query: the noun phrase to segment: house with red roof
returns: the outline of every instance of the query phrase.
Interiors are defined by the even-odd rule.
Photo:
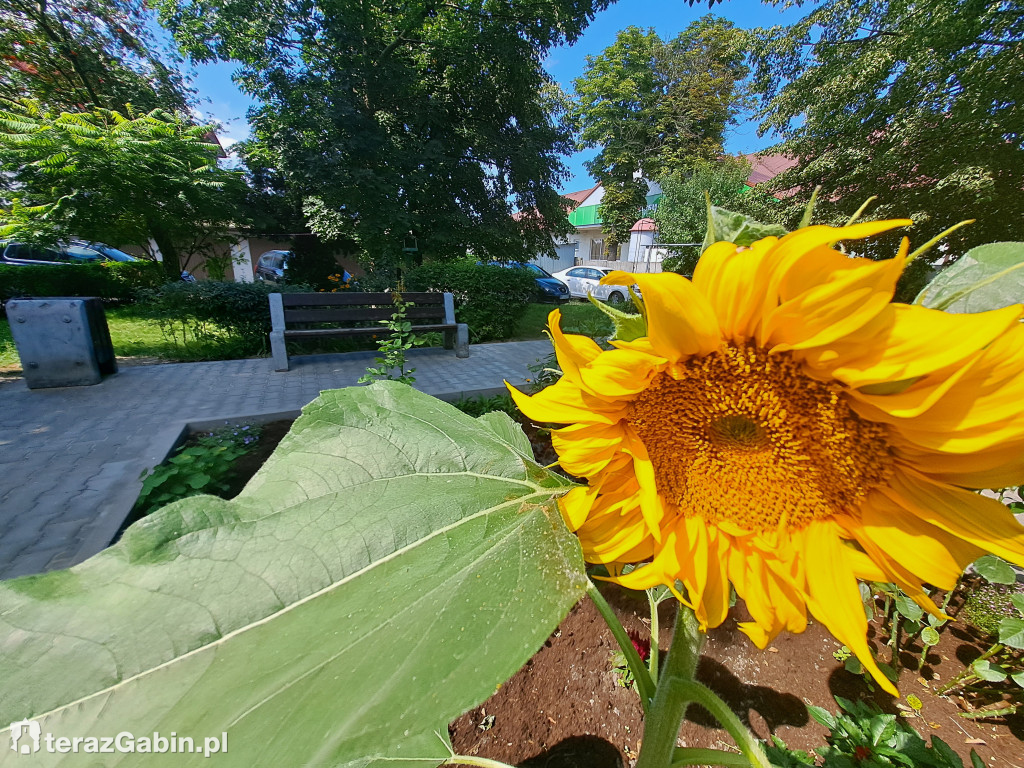
[[[605,239],[601,229],[601,218],[598,210],[604,191],[600,181],[590,188],[563,195],[574,205],[569,214],[569,219],[576,231],[555,244],[556,257],[537,257],[537,263],[552,273],[581,263],[599,266],[612,266],[630,271],[660,271],[660,262],[665,254],[663,249],[657,248],[657,229],[652,215],[664,192],[656,182],[648,181],[647,206],[631,230],[629,241],[620,244],[618,253],[610,259],[605,253]],[[751,188],[772,178],[797,164],[796,160],[782,155],[750,154],[743,157],[752,165],[746,184]]]

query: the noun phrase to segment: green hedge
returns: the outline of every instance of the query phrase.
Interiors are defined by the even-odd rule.
[[[167,340],[178,343],[178,337],[183,338],[182,326],[187,326],[190,333],[198,338],[214,342],[224,333],[232,355],[260,354],[266,350],[271,326],[268,295],[274,292],[302,292],[310,290],[306,285],[274,285],[262,282],[246,283],[201,281],[196,283],[177,282],[164,284],[155,289],[140,293],[139,300],[148,315],[159,320]]]
[[[43,266],[26,266],[0,265],[0,302],[16,297],[93,296],[107,300],[132,301],[139,290],[155,288],[168,279],[162,265],[155,262],[139,261],[135,262],[115,262]]]
[[[405,288],[410,291],[435,291],[450,292],[454,295],[457,321],[468,324],[471,342],[476,343],[509,338],[514,335],[518,324],[528,304],[538,299],[538,288],[532,273],[527,270],[476,264],[470,261],[425,264],[409,270],[404,275]]]

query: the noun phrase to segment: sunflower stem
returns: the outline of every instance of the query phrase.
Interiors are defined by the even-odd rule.
[[[664,768],[671,765],[679,730],[691,698],[686,692],[688,684],[692,684],[704,639],[694,612],[680,603],[677,612],[673,637],[666,662],[659,679],[655,696],[645,720],[643,740],[636,768]]]
[[[734,766],[738,768],[747,768],[749,762],[746,757],[742,754],[717,749],[697,748],[676,748],[673,754],[671,768],[680,768],[693,765],[720,766]]]
[[[649,653],[649,661],[648,663],[650,675],[656,686],[659,675],[659,620],[658,609],[659,603],[656,599],[652,590],[646,590],[649,603],[651,624],[650,630]]]
[[[472,766],[476,768],[514,768],[514,766],[498,761],[475,756],[461,755],[453,755],[442,762],[440,766]]]
[[[607,624],[620,647],[637,687],[645,715],[649,714],[651,703],[655,696],[655,683],[648,670],[625,630],[612,609],[591,580],[588,587],[588,594]]]
[[[691,679],[682,682],[681,691],[692,701],[699,704],[715,717],[735,740],[743,755],[754,768],[772,768],[759,742],[726,703],[705,685]]]

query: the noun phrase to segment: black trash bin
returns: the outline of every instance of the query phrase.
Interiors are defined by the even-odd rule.
[[[116,361],[102,303],[99,298],[47,297],[48,298],[10,299],[5,306],[13,339],[22,363],[24,377],[29,388],[40,388],[90,385],[99,383],[104,375],[116,373]]]

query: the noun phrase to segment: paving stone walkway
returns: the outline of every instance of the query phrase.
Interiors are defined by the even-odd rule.
[[[0,579],[72,566],[106,547],[118,532],[141,488],[140,474],[164,460],[187,424],[251,418],[266,421],[276,415],[294,415],[323,390],[354,385],[374,358],[374,352],[293,357],[290,372],[275,372],[270,359],[258,359],[127,367],[95,386],[29,390],[22,379],[0,383]],[[457,359],[452,352],[440,349],[415,349],[407,355],[416,372],[416,388],[449,400],[503,391],[502,379],[521,385],[530,375],[527,366],[551,352],[549,341],[473,345],[469,359]]]

